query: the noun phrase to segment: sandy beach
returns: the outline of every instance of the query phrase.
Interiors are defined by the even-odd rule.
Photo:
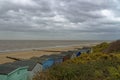
[[[62,51],[75,50],[76,48],[80,48],[84,46],[92,46],[98,44],[96,43],[92,44],[82,45],[71,46],[63,47],[49,48],[40,50],[36,50],[22,51],[12,52],[0,53],[0,64],[7,63],[7,62],[11,62],[16,61],[8,58],[6,58],[7,56],[21,59],[29,59],[33,57],[39,57],[43,55],[57,54],[58,54]]]

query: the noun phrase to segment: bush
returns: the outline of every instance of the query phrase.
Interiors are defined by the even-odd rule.
[[[104,50],[105,50],[109,47],[109,43],[104,42],[102,43],[97,45],[93,47],[93,53],[100,52],[104,52]]]
[[[109,47],[104,51],[107,53],[116,53],[120,52],[120,40],[117,40],[117,41],[110,43]]]
[[[41,75],[37,75],[34,80],[40,80],[37,78],[40,78],[42,80],[89,80],[87,79],[92,80],[119,80],[120,78],[120,57],[116,56],[118,54],[110,54],[112,55],[106,54],[83,54],[79,57],[71,60],[69,60],[61,64],[53,66],[53,67],[49,69],[44,73],[43,72],[41,77]]]
[[[105,43],[105,42],[93,47],[93,49],[94,53],[90,54],[80,54],[82,55],[78,57],[73,59],[69,60],[66,61],[61,64],[56,65],[52,67],[45,72],[39,73],[39,74],[35,76],[34,80],[120,80],[120,54],[110,54],[111,53],[120,53],[120,40],[118,41],[117,41],[110,43],[111,44]],[[106,53],[110,53],[108,54],[104,54]],[[103,53],[104,51],[105,53]]]

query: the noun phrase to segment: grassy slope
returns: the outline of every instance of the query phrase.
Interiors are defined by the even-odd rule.
[[[109,47],[110,44],[104,43],[101,44],[94,47],[93,48],[94,52],[91,54],[83,54],[79,57],[71,60],[69,60],[61,64],[53,66],[53,67],[48,70],[44,73],[41,73],[37,75],[36,76],[34,80],[40,80],[38,79],[43,80],[120,80],[120,55],[118,51],[117,54],[107,54],[103,53],[106,48]]]

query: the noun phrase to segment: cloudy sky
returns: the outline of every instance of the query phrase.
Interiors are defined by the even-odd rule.
[[[0,39],[34,39],[36,40],[43,39],[57,40],[55,39],[76,40],[107,40],[120,39],[120,0],[0,0]]]

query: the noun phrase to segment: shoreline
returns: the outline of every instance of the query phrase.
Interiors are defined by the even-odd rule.
[[[66,41],[64,40],[55,41],[57,40],[53,41],[48,41],[50,40],[46,41],[42,40],[44,41],[41,41],[37,40],[39,41],[30,41],[32,40],[28,41],[23,41],[25,40],[21,41],[22,40],[18,41],[13,41],[15,40],[8,41],[10,40],[6,41],[4,41],[4,40],[0,42],[1,46],[0,47],[0,55],[1,53],[12,52],[27,51],[29,51],[35,49],[45,49],[49,48],[62,47],[74,46],[78,45],[82,45],[82,46],[90,43],[91,44],[105,42],[110,42],[108,41],[101,41],[97,40],[97,41],[92,40],[90,41],[91,40],[86,41],[85,39],[85,41],[81,40],[82,41],[76,40],[78,41],[71,40],[73,41],[69,40]]]
[[[60,48],[73,46],[80,46],[78,45],[62,45],[58,46],[54,46],[48,47],[34,48],[29,48],[16,50],[10,50],[0,51],[0,54],[8,53],[15,52],[22,52],[27,51],[40,50],[47,49],[56,48]]]
[[[15,61],[16,60],[13,60],[5,57],[7,57],[7,56],[21,59],[29,59],[33,57],[39,57],[45,55],[58,54],[62,51],[75,50],[77,48],[81,48],[85,46],[93,46],[97,44],[100,44],[98,43],[89,43],[87,44],[73,45],[69,46],[71,45],[65,46],[60,46],[45,48],[39,49],[35,49],[24,51],[20,51],[10,52],[6,52],[0,53],[0,64],[2,64]]]
[[[49,47],[51,46],[47,47],[35,48],[30,48],[22,49],[10,50],[0,51],[0,54],[4,54],[14,52],[23,52],[27,51],[40,50],[46,49],[57,48],[69,47],[76,46],[89,46],[88,44],[90,44],[90,45],[93,44],[92,45],[97,44],[99,43],[97,42],[95,43],[90,43],[86,44],[88,43],[75,44],[71,45],[65,45],[53,46]]]

